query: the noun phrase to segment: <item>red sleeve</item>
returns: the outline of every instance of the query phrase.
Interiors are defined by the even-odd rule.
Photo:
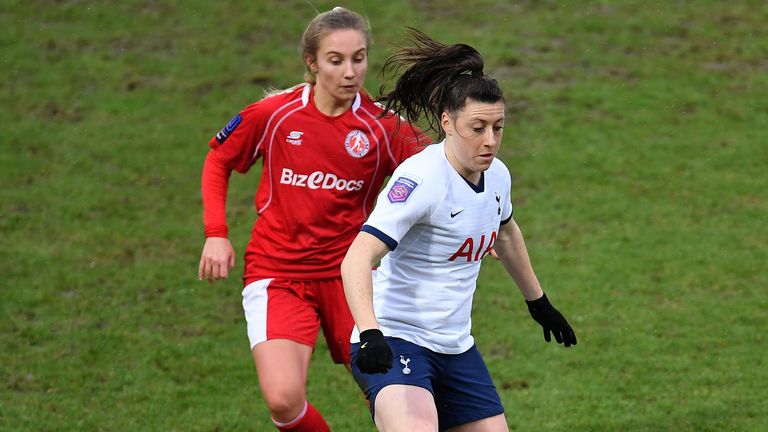
[[[229,169],[245,174],[261,154],[259,146],[265,126],[266,119],[264,114],[263,103],[257,102],[247,107],[230,120],[209,142],[209,146],[217,153],[219,159]]]
[[[261,135],[260,131],[264,130],[264,118],[262,106],[258,102],[247,107],[230,120],[209,142],[211,149],[207,156],[203,167],[201,187],[204,211],[205,237],[228,237],[228,228],[226,222],[226,203],[228,184],[232,169],[242,173],[246,173],[261,154],[259,147]]]
[[[201,187],[204,211],[204,224],[206,237],[228,237],[228,228],[226,222],[226,203],[228,183],[231,172],[219,155],[214,149],[208,152],[203,166]]]

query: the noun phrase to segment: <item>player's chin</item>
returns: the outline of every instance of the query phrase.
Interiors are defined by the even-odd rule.
[[[339,87],[339,97],[344,98],[352,98],[356,96],[359,91],[359,86],[355,85],[351,85],[347,86],[343,86]]]
[[[491,156],[489,157],[481,157],[477,162],[476,167],[478,172],[485,171],[490,168],[494,158],[495,157]]]

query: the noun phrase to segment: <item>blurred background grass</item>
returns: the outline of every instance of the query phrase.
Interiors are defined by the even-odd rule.
[[[547,293],[575,326],[580,344],[570,351],[544,344],[513,285],[496,262],[485,262],[476,298],[473,330],[501,392],[511,430],[660,431],[758,431],[767,429],[766,306],[768,119],[768,5],[759,1],[424,1],[386,1],[353,1],[342,4],[369,17],[375,36],[366,88],[375,93],[383,83],[377,72],[410,24],[447,43],[468,42],[486,55],[487,72],[501,81],[509,100],[509,119],[500,156],[512,170],[515,216],[525,233],[535,267]],[[339,3],[316,1],[2,1],[0,12],[0,242],[0,430],[272,430],[247,347],[240,302],[242,254],[255,216],[252,204],[259,169],[231,180],[228,215],[239,264],[232,279],[212,287],[195,279],[203,242],[199,178],[207,141],[242,107],[260,98],[268,87],[284,88],[300,81],[303,70],[297,50],[299,36],[317,9],[326,10]],[[321,340],[311,369],[309,397],[337,431],[374,430],[354,382],[342,368],[332,365]]]

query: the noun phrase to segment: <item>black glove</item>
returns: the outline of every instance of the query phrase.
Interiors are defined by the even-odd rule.
[[[547,342],[551,341],[550,331],[554,335],[557,343],[563,343],[566,348],[577,344],[575,333],[567,321],[558,310],[554,308],[547,298],[545,293],[541,298],[531,301],[526,300],[529,311],[533,319],[543,327],[544,337]]]
[[[360,333],[360,345],[355,362],[356,366],[364,373],[370,374],[379,373],[385,373],[392,368],[393,356],[391,348],[385,340],[382,332],[378,329],[369,329]]]

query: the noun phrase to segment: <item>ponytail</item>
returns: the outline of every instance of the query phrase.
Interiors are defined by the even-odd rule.
[[[443,111],[453,115],[465,106],[467,98],[486,103],[493,103],[504,100],[503,93],[496,80],[483,74],[484,62],[482,55],[471,46],[464,44],[446,45],[433,39],[415,28],[407,27],[410,38],[414,46],[401,48],[385,62],[383,69],[384,75],[402,73],[397,80],[394,89],[378,98],[379,102],[384,103],[387,111],[392,111],[413,123],[423,118],[428,127],[442,137],[444,132],[439,124]]]

